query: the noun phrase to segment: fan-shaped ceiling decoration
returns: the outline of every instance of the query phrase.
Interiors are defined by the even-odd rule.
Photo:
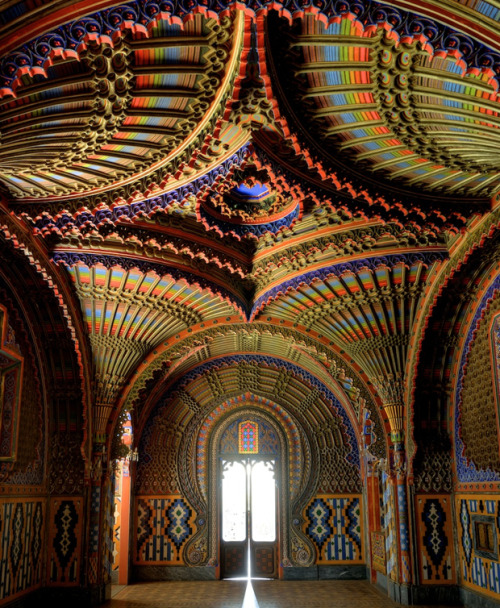
[[[216,118],[212,113],[226,100],[233,79],[230,71],[238,54],[242,19],[235,21],[229,17],[219,21],[198,16],[185,24],[171,23],[168,19],[150,18],[146,28],[139,5],[128,5],[75,20],[52,32],[41,36],[6,57],[2,63],[3,85],[0,91],[3,97],[1,127],[3,139],[1,166],[2,173],[12,195],[18,197],[62,196],[102,189],[123,179],[137,178],[153,169],[159,183],[169,178],[161,168],[198,142],[212,138]]]
[[[292,24],[276,19],[269,27],[273,66],[291,113],[309,135],[315,134],[324,152],[343,165],[353,161],[360,170],[368,170],[377,179],[386,179],[402,186],[417,187],[436,194],[489,195],[498,189],[499,76],[496,70],[500,56],[461,33],[452,30],[436,21],[370,2],[338,3],[339,15],[325,24],[313,15]]]

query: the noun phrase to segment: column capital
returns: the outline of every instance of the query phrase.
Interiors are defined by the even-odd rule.
[[[391,373],[381,374],[372,378],[372,382],[378,393],[382,401],[382,408],[389,421],[392,441],[395,445],[404,441],[404,403],[405,381],[404,374],[400,372],[396,373]]]

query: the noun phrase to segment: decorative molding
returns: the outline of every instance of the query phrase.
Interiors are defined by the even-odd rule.
[[[52,256],[52,261],[57,264],[62,263],[69,269],[78,264],[82,264],[90,268],[94,266],[101,265],[108,269],[115,267],[121,268],[126,271],[136,269],[143,273],[153,272],[160,276],[168,275],[175,280],[184,280],[189,284],[194,285],[202,289],[206,289],[212,293],[218,295],[235,307],[241,314],[245,314],[245,304],[236,296],[228,290],[215,284],[205,277],[196,275],[167,264],[163,264],[141,258],[129,258],[122,256],[115,256],[77,251],[55,251]]]
[[[29,42],[3,59],[0,69],[2,87],[7,92],[19,85],[17,80],[24,74],[43,74],[56,58],[77,58],[80,52],[91,42],[112,44],[113,39],[119,38],[126,32],[138,32],[147,38],[149,30],[162,20],[180,24],[198,12],[209,18],[219,18],[242,5],[235,0],[206,0],[197,6],[187,6],[184,2],[177,0],[162,3],[155,0],[140,0],[86,16],[60,27]],[[340,4],[328,2],[322,7],[311,5],[306,7],[298,0],[285,0],[280,6],[271,0],[260,2],[258,8],[246,7],[246,12],[252,16],[260,16],[278,7],[280,14],[292,19],[302,18],[306,12],[314,14],[328,22],[347,16],[356,21],[359,30],[369,34],[383,28],[394,38],[407,43],[417,40],[433,53],[439,52],[452,55],[461,63],[462,69],[488,74],[491,80],[495,80],[495,69],[500,63],[500,55],[464,34],[459,33],[429,18],[409,13],[397,8],[365,0],[348,0]]]
[[[227,159],[204,174],[196,177],[187,183],[164,193],[142,199],[126,201],[117,197],[108,204],[101,199],[94,201],[91,197],[85,200],[67,201],[55,204],[39,203],[23,204],[22,207],[13,205],[19,214],[25,214],[32,224],[35,232],[47,237],[51,235],[63,236],[76,230],[84,234],[111,224],[116,225],[123,223],[128,224],[136,220],[149,219],[162,212],[170,213],[176,216],[195,215],[195,210],[190,201],[215,186],[223,178],[230,174],[234,168],[242,163],[249,153],[249,145],[245,144]]]
[[[345,261],[313,271],[307,271],[296,277],[283,282],[277,286],[270,289],[258,297],[253,306],[250,318],[254,319],[265,307],[270,302],[291,289],[297,289],[303,284],[309,285],[316,280],[322,281],[330,276],[340,276],[344,273],[351,273],[355,274],[366,269],[374,271],[381,267],[393,268],[399,264],[409,267],[419,262],[426,267],[430,266],[436,262],[440,262],[447,258],[447,253],[443,251],[423,251],[407,254],[401,253],[392,255],[367,257],[350,262]]]

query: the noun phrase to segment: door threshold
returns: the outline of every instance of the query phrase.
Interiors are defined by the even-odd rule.
[[[277,579],[262,577],[250,577],[252,578],[244,577],[229,577],[227,578],[223,578],[220,580],[237,581],[249,581],[249,582],[257,580],[257,581],[270,580],[277,580]]]

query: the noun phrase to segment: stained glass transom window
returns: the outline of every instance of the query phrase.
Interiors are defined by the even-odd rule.
[[[238,433],[238,450],[240,454],[258,454],[259,448],[258,444],[259,426],[257,422],[249,421],[245,421],[240,423],[239,422]]]

